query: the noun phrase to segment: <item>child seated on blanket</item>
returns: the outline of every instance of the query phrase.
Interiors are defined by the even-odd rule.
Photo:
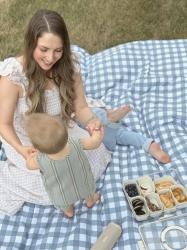
[[[120,145],[124,145],[126,146],[131,145],[137,147],[142,147],[145,151],[150,153],[154,158],[160,162],[165,164],[170,162],[170,158],[167,153],[162,150],[159,143],[157,143],[153,140],[133,131],[129,131],[125,129],[122,125],[120,121],[128,112],[132,110],[131,106],[127,105],[120,107],[115,110],[107,110],[106,105],[102,100],[93,99],[87,97],[87,102],[89,106],[95,114],[99,117],[101,121],[104,126],[104,137],[103,142],[107,149],[114,152],[116,144]]]
[[[100,199],[100,194],[96,190],[94,178],[91,169],[90,164],[84,151],[83,150],[88,150],[97,148],[102,142],[104,133],[103,128],[93,131],[89,138],[81,138],[77,140],[68,137],[67,127],[64,125],[63,121],[56,117],[52,117],[43,113],[35,113],[26,117],[25,122],[26,130],[33,145],[38,151],[30,156],[27,160],[27,167],[31,170],[40,169],[41,174],[44,185],[50,199],[53,204],[62,211],[68,217],[72,217],[74,214],[73,204],[78,200],[85,199],[87,207],[90,208]]]

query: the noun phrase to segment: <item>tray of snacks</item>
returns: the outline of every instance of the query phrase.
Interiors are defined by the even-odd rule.
[[[122,182],[124,192],[130,207],[135,218],[139,221],[147,220],[149,218],[153,218],[165,215],[167,213],[171,213],[181,208],[187,207],[187,190],[183,182],[182,178],[178,174],[177,170],[173,169],[168,171],[162,172],[157,172],[149,175],[145,175],[133,180],[126,180]]]

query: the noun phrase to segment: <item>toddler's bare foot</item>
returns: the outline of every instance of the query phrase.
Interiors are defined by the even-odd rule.
[[[167,153],[162,150],[159,143],[154,142],[152,143],[151,144],[149,149],[149,153],[156,159],[162,163],[166,164],[167,163],[171,162],[171,161]]]
[[[88,208],[92,208],[97,201],[100,200],[100,194],[101,193],[98,192],[94,193],[95,194],[91,197],[93,198],[86,199],[86,204]]]
[[[71,206],[65,210],[64,209],[64,213],[67,217],[72,218],[74,215],[74,211],[73,206]]]
[[[130,105],[127,105],[120,107],[114,110],[107,110],[107,116],[109,121],[113,123],[120,121],[125,115],[127,115],[128,112],[132,110],[131,106]]]

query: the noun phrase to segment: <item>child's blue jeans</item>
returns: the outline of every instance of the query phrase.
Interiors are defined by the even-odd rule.
[[[104,138],[103,142],[106,147],[111,151],[114,151],[115,149],[116,144],[121,145],[129,146],[130,145],[143,148],[146,152],[148,152],[150,145],[153,141],[153,139],[149,138],[146,137],[138,133],[131,131],[126,130],[124,126],[119,122],[120,123],[110,123],[107,118],[107,114],[105,109],[101,108],[92,108],[92,110],[100,119],[105,128]]]

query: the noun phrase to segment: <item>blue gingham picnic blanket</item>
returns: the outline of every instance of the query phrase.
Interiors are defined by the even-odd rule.
[[[140,176],[150,174],[154,172],[176,168],[187,185],[187,40],[151,41],[142,41],[132,42],[113,47],[92,55],[85,50],[76,46],[71,47],[80,55],[81,70],[87,96],[94,98],[101,98],[109,107],[114,108],[129,103],[133,106],[133,110],[123,120],[124,129],[134,130],[161,143],[163,149],[167,151],[171,157],[172,162],[165,165],[160,164],[142,149],[137,149],[131,146],[117,146],[113,154],[113,158],[106,171],[97,183],[97,188],[102,193],[101,202],[88,210],[84,204],[78,202],[75,207],[76,215],[71,219],[67,219],[52,206],[47,207],[26,203],[16,215],[11,217],[0,215],[0,250],[33,249],[37,250],[78,249],[90,249],[107,224],[112,221],[121,225],[123,233],[113,249],[139,250],[137,242],[141,239],[138,228],[141,223],[135,220],[122,190],[122,181],[130,179],[136,179]],[[1,157],[5,155],[1,152]]]

